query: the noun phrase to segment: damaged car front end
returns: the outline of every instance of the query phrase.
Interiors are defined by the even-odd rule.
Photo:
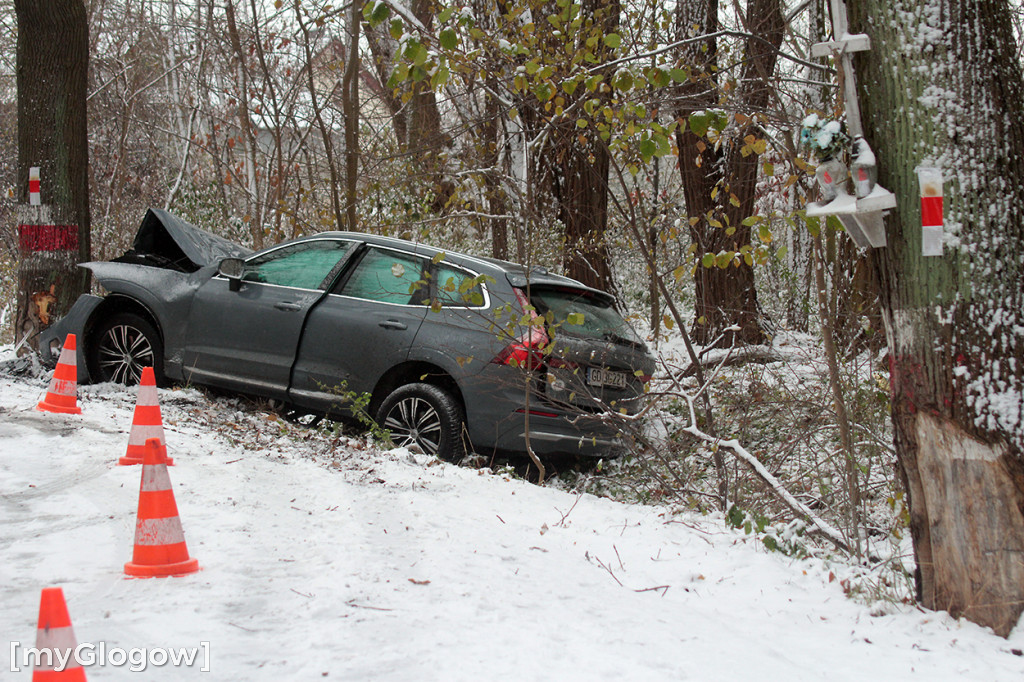
[[[179,325],[162,326],[160,320],[184,319],[193,294],[216,270],[223,258],[249,256],[252,251],[194,226],[164,210],[150,209],[146,213],[131,248],[123,255],[109,262],[88,262],[80,265],[91,271],[96,281],[106,292],[105,296],[86,294],[79,298],[66,316],[40,333],[39,343],[44,363],[55,364],[67,334],[74,333],[78,339],[98,339],[98,344],[77,343],[78,381],[133,383],[138,382],[143,366],[153,366],[159,376],[163,375],[164,356],[162,352],[165,339],[169,348],[177,347],[184,329]]]

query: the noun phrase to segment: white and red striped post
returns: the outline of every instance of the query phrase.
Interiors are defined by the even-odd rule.
[[[29,204],[32,206],[41,206],[41,192],[40,171],[40,167],[30,167],[29,172]]]
[[[926,257],[943,256],[943,235],[944,225],[943,214],[944,210],[943,201],[943,178],[941,169],[933,167],[917,167],[917,172],[920,188],[922,236],[922,255]]]

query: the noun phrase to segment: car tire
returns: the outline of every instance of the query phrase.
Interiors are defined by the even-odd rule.
[[[377,413],[377,422],[379,427],[389,432],[392,442],[399,447],[417,447],[426,454],[435,455],[447,461],[458,462],[466,455],[466,449],[463,434],[465,423],[464,411],[459,401],[447,391],[437,386],[423,383],[415,383],[402,386],[386,397]]]
[[[135,313],[119,313],[102,320],[91,334],[88,357],[90,375],[95,382],[110,382],[132,385],[140,383],[143,367],[152,366],[158,386],[163,383],[163,347],[161,338],[150,322]]]

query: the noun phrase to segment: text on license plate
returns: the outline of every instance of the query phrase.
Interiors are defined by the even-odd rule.
[[[592,386],[605,386],[615,388],[626,388],[627,384],[627,373],[613,371],[600,368],[593,367],[588,369],[588,384]]]

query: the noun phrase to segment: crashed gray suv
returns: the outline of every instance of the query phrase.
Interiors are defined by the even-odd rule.
[[[537,455],[611,456],[620,450],[622,416],[635,414],[655,364],[643,342],[620,315],[611,296],[564,277],[502,261],[469,256],[397,239],[358,233],[330,232],[304,237],[254,253],[197,228],[163,210],[149,210],[130,251],[114,261],[86,263],[107,295],[83,295],[66,318],[40,336],[41,347],[55,350],[70,331],[78,335],[80,381],[138,382],[143,366],[153,366],[158,380],[200,384],[276,400],[296,413],[351,419],[355,397],[370,395],[360,408],[390,432],[393,442],[457,460],[468,450],[483,455],[526,452],[528,444]]]

